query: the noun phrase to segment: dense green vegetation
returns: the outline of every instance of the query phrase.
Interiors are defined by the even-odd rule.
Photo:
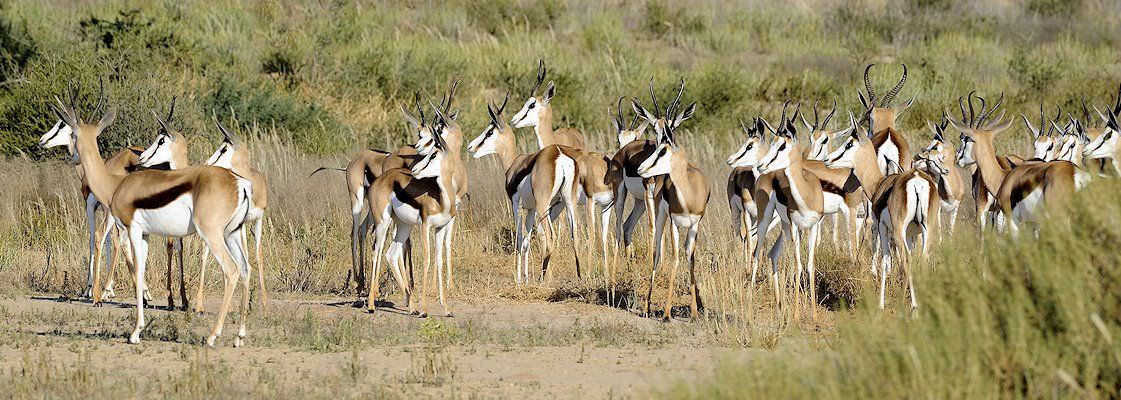
[[[686,99],[700,101],[701,109],[690,131],[723,139],[735,133],[736,117],[773,113],[782,100],[837,100],[845,107],[853,107],[864,64],[880,63],[873,80],[886,87],[897,79],[898,63],[908,63],[912,72],[902,97],[918,96],[915,107],[904,115],[903,126],[917,128],[972,88],[992,96],[1004,91],[1011,111],[1034,111],[1040,101],[1071,107],[1083,96],[1094,102],[1104,102],[1121,76],[1117,63],[1121,30],[1114,17],[1120,12],[1114,2],[1034,0],[974,3],[944,0],[852,1],[802,0],[779,6],[760,1],[707,1],[689,5],[662,0],[640,2],[527,0],[424,2],[376,2],[186,1],[70,3],[33,0],[0,3],[0,42],[3,66],[0,76],[0,154],[42,154],[31,139],[56,121],[46,107],[53,95],[63,93],[67,79],[81,83],[86,104],[94,102],[98,78],[105,78],[112,102],[123,110],[104,147],[144,142],[153,128],[147,109],[162,107],[174,94],[184,98],[180,122],[188,132],[215,136],[207,122],[212,114],[276,134],[307,153],[330,154],[364,145],[384,146],[405,136],[395,105],[419,90],[435,97],[455,77],[463,80],[461,99],[468,129],[482,124],[482,102],[509,92],[517,104],[531,83],[537,59],[545,59],[558,86],[557,115],[561,124],[601,133],[609,129],[606,109],[620,96],[643,96],[651,77],[660,93],[668,93],[679,75],[689,80]]]

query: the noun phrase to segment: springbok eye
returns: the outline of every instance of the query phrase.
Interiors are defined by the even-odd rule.
[[[749,143],[746,147],[745,150],[751,150],[753,147],[753,143]]]
[[[785,150],[786,146],[786,143],[782,143],[778,149],[780,151],[781,151]]]
[[[535,103],[530,103],[528,107],[528,109],[533,109],[535,107],[536,103],[534,102]]]

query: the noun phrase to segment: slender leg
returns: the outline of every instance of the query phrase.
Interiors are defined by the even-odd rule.
[[[674,296],[676,279],[676,273],[679,266],[679,258],[680,236],[678,228],[675,224],[671,224],[670,229],[673,251],[673,264],[669,278],[669,282],[663,316],[663,321],[668,321],[672,319],[672,301]]]
[[[206,233],[199,232],[210,247],[224,275],[224,283],[223,300],[220,306],[216,322],[207,340],[207,345],[213,348],[216,338],[222,334],[226,317],[229,311],[234,292],[237,286],[240,272],[233,258],[232,249],[240,246],[240,231],[225,235],[221,228],[213,229]]]
[[[444,252],[447,274],[447,288],[449,292],[457,288],[453,279],[452,256],[452,252],[455,229],[457,218],[453,217],[447,226],[447,236],[444,242]]]
[[[386,237],[390,224],[387,218],[383,217],[383,219],[377,222],[374,229],[375,241],[373,254],[374,256],[371,267],[372,271],[371,276],[372,282],[379,282],[382,252],[384,248]],[[390,269],[396,280],[403,292],[408,292],[408,286],[395,259],[388,254],[386,256],[387,260],[391,265]],[[376,302],[380,294],[380,284],[375,283],[368,289],[367,310],[372,313],[376,310]],[[388,251],[393,252],[392,248]]]
[[[436,229],[436,239],[437,243],[436,252],[437,287],[439,296],[439,300],[444,310],[445,317],[452,317],[453,315],[445,298],[443,270],[439,267],[444,263],[445,249],[445,245],[450,233],[451,224],[447,225]]]
[[[600,249],[603,259],[603,269],[605,288],[610,291],[612,281],[609,277],[609,274],[613,274],[613,272],[608,272],[610,267],[608,258],[609,240],[609,228],[612,208],[604,206],[600,211],[600,228],[599,232],[600,238]]]
[[[522,243],[523,239],[522,226],[522,221],[519,214],[519,206],[515,194],[515,198],[511,200],[511,204],[512,216],[514,224],[514,240],[513,245],[515,253],[515,273],[514,277],[515,281],[515,285],[519,285],[523,283],[522,276]]]
[[[99,249],[103,249],[108,245],[111,249],[106,254],[107,256],[106,261],[108,266],[106,283],[103,290],[102,298],[115,298],[114,282],[115,280],[115,265],[121,259],[120,255],[121,247],[119,238],[106,236],[101,241]],[[102,269],[105,267],[97,266],[95,268]],[[126,253],[126,260],[130,258]],[[105,250],[97,250],[101,252]]]
[[[93,298],[95,289],[95,269],[96,265],[95,258],[99,261],[101,256],[101,247],[98,246],[97,239],[98,238],[96,226],[96,212],[100,203],[96,199],[92,194],[86,196],[85,203],[85,210],[89,235],[89,249],[86,287],[82,296]]]
[[[430,225],[426,222],[422,222],[421,229],[422,244],[424,253],[424,268],[422,276],[422,288],[419,293],[421,308],[420,317],[423,318],[427,317],[428,312],[427,303],[427,296],[429,289],[429,271],[431,266]]]
[[[243,227],[226,239],[231,255],[237,269],[237,274],[242,287],[242,296],[239,311],[239,327],[237,335],[234,342],[234,347],[241,347],[244,343],[244,339],[246,335],[246,323],[250,302],[250,289],[252,285],[250,278],[250,274],[249,265],[247,257],[246,234]],[[230,238],[236,238],[232,244]]]
[[[103,293],[100,287],[101,273],[100,257],[96,257],[94,261],[94,266],[92,270],[92,284],[93,286],[92,301],[94,305],[100,305]],[[112,228],[113,220],[107,209],[104,227],[104,229],[101,233],[101,238],[98,242],[96,254],[100,254],[103,250],[105,242],[108,238],[108,234]],[[112,274],[110,271],[110,277]]]
[[[366,187],[362,187],[357,190],[353,199],[351,212],[352,216],[351,246],[352,248],[352,268],[351,275],[355,278],[356,292],[360,297],[365,289],[364,268],[365,256],[364,252],[365,238],[368,228],[369,230],[370,216],[362,216],[366,203],[365,197]]]
[[[189,303],[186,293],[184,257],[184,245],[183,238],[177,238],[175,248],[177,256],[179,268],[179,293],[182,305],[179,311],[188,311]]]
[[[174,238],[165,238],[167,263],[166,278],[166,285],[168,304],[168,309],[172,311],[175,307],[173,295],[173,265],[174,243]]]
[[[817,298],[815,276],[815,257],[816,245],[820,235],[820,222],[811,228],[808,243],[808,257],[807,271],[809,278],[809,285],[808,289],[810,293],[810,297],[811,301],[810,305],[811,317],[811,321],[816,321],[816,314]]]
[[[263,270],[263,260],[261,254],[261,244],[263,232],[263,216],[255,221],[254,229],[255,249],[254,260],[255,260],[258,273],[259,287],[261,298],[261,305],[267,307],[268,303],[267,291],[265,286],[265,282]],[[245,251],[249,251],[246,247]],[[366,258],[363,255],[363,260]]]
[[[591,196],[587,196],[585,205],[587,218],[587,235],[586,235],[588,246],[588,255],[592,257],[593,261],[597,255],[595,246],[596,232],[595,214],[596,204]],[[603,271],[604,276],[606,276],[606,271]],[[594,270],[592,272],[594,276]]]
[[[145,270],[147,258],[148,244],[140,230],[135,230],[126,228],[129,240],[133,260],[135,261],[136,277],[135,281],[136,287],[137,305],[136,303],[137,317],[136,324],[134,330],[129,338],[129,343],[137,345],[140,341],[140,333],[145,326],[144,309],[145,298],[144,297],[143,278]]]
[[[574,199],[568,196],[564,196],[564,204],[570,228],[570,238],[572,242],[572,246],[575,262],[575,267],[578,282],[584,280],[581,273],[580,250],[578,242],[578,238],[582,235],[578,235],[578,225],[576,215],[576,205]],[[594,223],[590,223],[588,227],[594,231]],[[587,202],[591,203],[590,198]]]
[[[195,297],[195,304],[194,311],[200,314],[204,312],[203,300],[205,283],[205,275],[206,269],[210,256],[210,248],[204,242],[203,251],[203,255],[200,268],[196,294]]]
[[[662,247],[653,245],[655,243],[660,243],[663,235],[663,228],[665,217],[661,209],[652,209],[651,216],[655,217],[655,222],[652,228],[652,242],[651,249],[653,253],[652,258],[651,278],[650,279],[643,313],[644,317],[649,317],[650,306],[652,299],[652,294],[656,281],[656,274],[661,260]]]
[[[691,319],[695,319],[699,317],[699,313],[702,307],[698,289],[695,271],[695,254],[700,221],[698,221],[689,228],[685,245],[690,277],[691,291]]]

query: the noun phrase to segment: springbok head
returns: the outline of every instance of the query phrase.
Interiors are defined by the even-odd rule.
[[[458,110],[451,110],[454,95],[459,83],[458,79],[451,84],[448,94],[443,95],[439,106],[432,105],[437,115],[442,115],[442,121],[438,125],[435,121],[425,126],[429,129],[423,130],[418,130],[418,140],[415,146],[419,155],[426,155],[433,150],[434,142],[433,133],[438,133],[448,144],[447,148],[451,148],[458,149],[462,144],[462,132],[457,120],[458,114]],[[417,102],[418,113],[420,111],[419,100]]]
[[[1004,122],[1005,110],[993,118],[992,113],[1003,103],[1003,92],[1000,98],[992,107],[988,109],[985,99],[979,96],[975,96],[975,91],[970,91],[967,101],[969,112],[967,117],[965,111],[965,102],[959,97],[959,105],[962,115],[960,120],[947,116],[948,120],[953,127],[961,132],[960,136],[961,144],[958,150],[957,163],[959,167],[966,167],[976,163],[976,147],[977,143],[983,143],[987,151],[993,152],[992,143],[994,136],[1006,130],[1015,121],[1011,118]],[[975,113],[974,104],[974,96],[980,101],[980,111]]]
[[[1119,85],[1118,94],[1112,109],[1106,108],[1105,114],[1098,110],[1099,115],[1105,122],[1105,126],[1101,134],[1088,143],[1083,151],[1084,156],[1095,159],[1116,157],[1118,135],[1121,135],[1118,120],[1121,115],[1121,85]]]
[[[85,124],[76,108],[76,100],[78,96],[78,91],[72,84],[68,83],[70,95],[69,103],[63,103],[59,97],[55,96],[57,106],[51,105],[52,110],[69,129],[69,140],[73,158],[80,158],[80,148],[85,146],[91,149],[97,148],[96,139],[107,127],[113,123],[116,117],[116,107],[110,108],[102,115],[97,125]],[[105,103],[104,87],[102,85],[99,97],[96,113],[100,113]]]
[[[418,151],[430,145],[431,138],[433,130],[431,124],[425,117],[424,110],[420,103],[420,94],[418,90],[414,95],[414,103],[416,114],[411,113],[407,107],[402,103],[401,108],[403,116],[408,124],[411,131],[416,135],[417,141],[414,146]]]
[[[1082,157],[1083,151],[1090,140],[1086,133],[1086,130],[1079,120],[1072,116],[1068,116],[1069,121],[1065,127],[1059,127],[1055,121],[1051,121],[1052,126],[1060,133],[1057,140],[1058,146],[1052,157],[1045,161],[1050,161],[1061,160],[1070,162],[1080,166],[1082,165]]]
[[[851,111],[848,113],[850,126],[845,132],[845,134],[837,139],[841,141],[837,149],[827,155],[824,161],[825,165],[829,168],[854,168],[858,161],[875,164],[877,159],[876,150],[867,132],[862,131],[856,120],[857,119]]]
[[[679,110],[680,101],[686,82],[681,78],[679,92],[675,98],[663,112],[655,96],[652,79],[649,87],[653,107],[653,111],[646,108],[636,99],[632,99],[632,107],[638,116],[642,118],[648,125],[652,127],[659,143],[671,142],[677,143],[672,136],[681,123],[692,117],[696,106],[695,102],[690,104],[683,110]]]
[[[1033,153],[1033,158],[1044,160],[1052,160],[1058,148],[1058,140],[1054,126],[1048,123],[1041,103],[1039,114],[1039,126],[1033,125],[1025,115],[1021,114],[1021,118],[1025,125],[1032,139]],[[1056,105],[1056,116],[1052,119],[1058,119],[1061,115],[1061,109]]]
[[[792,157],[800,156],[802,146],[798,138],[797,129],[794,122],[797,118],[801,110],[796,110],[790,118],[787,118],[787,107],[791,101],[788,100],[784,105],[775,137],[763,159],[756,167],[756,172],[761,175],[788,167],[791,163]]]
[[[830,132],[826,129],[830,121],[837,112],[836,101],[834,98],[832,111],[825,115],[824,119],[820,119],[817,100],[813,105],[813,124],[802,113],[801,120],[808,133],[808,151],[805,157],[810,160],[823,160],[828,154],[830,150],[830,143],[832,139],[839,132]]]
[[[894,100],[906,82],[908,71],[906,64],[902,64],[902,75],[898,83],[881,98],[878,103],[869,75],[875,64],[871,64],[866,67],[864,74],[864,80],[867,96],[863,93],[859,93],[859,99],[864,108],[863,120],[867,120],[870,130],[874,133],[890,127],[894,128],[898,117],[913,104],[914,97],[898,105],[893,105]]]
[[[416,162],[411,168],[412,175],[416,178],[420,179],[438,177],[443,173],[443,162],[449,150],[449,146],[442,135],[431,135],[432,144],[430,150],[424,155],[422,159]],[[432,106],[436,115],[433,124],[434,130],[437,132],[446,128],[446,124],[451,120],[448,116],[443,113],[443,105],[437,106],[429,102]]]
[[[215,119],[216,126],[223,135],[223,139],[216,151],[206,160],[205,164],[224,168],[228,169],[232,169],[235,162],[239,162],[241,157],[244,157],[244,153],[239,151],[242,141],[219,121]]]
[[[547,69],[543,60],[539,60],[539,65],[538,74],[535,82],[528,94],[528,98],[523,106],[513,117],[511,122],[515,128],[521,128],[535,126],[539,123],[541,114],[545,112],[549,107],[552,98],[554,97],[556,90],[554,82],[550,81],[544,90],[539,92],[540,86],[544,81],[547,73]]]
[[[933,135],[931,142],[920,152],[915,155],[912,167],[916,169],[924,170],[932,174],[941,175],[949,174],[949,170],[945,168],[948,159],[953,153],[952,146],[945,138],[945,131],[949,124],[944,111],[940,122],[936,123],[932,123],[928,121],[928,127],[931,131]]]
[[[740,122],[741,128],[746,136],[746,139],[743,145],[727,159],[726,163],[733,168],[746,167],[753,167],[759,163],[763,155],[767,154],[768,144],[765,138],[765,134],[768,129],[774,132],[773,128],[768,128],[770,125],[761,117],[753,117],[751,125],[745,125],[741,118]]]
[[[637,172],[641,177],[646,178],[670,173],[674,165],[687,165],[685,153],[679,144],[676,137],[676,129],[686,120],[692,117],[696,107],[696,102],[691,103],[683,109],[679,111],[681,97],[686,83],[682,77],[680,84],[680,88],[676,97],[663,112],[660,108],[653,90],[653,82],[651,82],[650,91],[654,110],[650,111],[640,104],[637,99],[632,99],[632,106],[637,114],[653,127],[657,138],[657,150],[639,165]]]
[[[51,128],[39,138],[38,145],[43,148],[51,148],[66,145],[71,156],[69,160],[72,164],[78,164],[79,160],[76,152],[74,148],[73,133],[73,129],[60,118]],[[100,94],[98,100],[95,110],[95,114],[100,113],[104,103],[104,87],[103,80],[99,79]],[[68,93],[70,97],[69,101],[72,105],[76,103],[77,91],[71,83],[68,83]]]
[[[507,104],[508,98],[507,94],[500,106],[495,106],[488,101],[487,105],[487,109],[489,117],[489,122],[480,135],[470,142],[468,146],[468,151],[472,153],[473,158],[477,159],[488,155],[497,153],[500,143],[505,141],[505,145],[514,146],[515,140],[511,126],[504,120],[502,114]]]
[[[637,113],[629,123],[625,120],[622,102],[625,99],[621,96],[617,102],[615,114],[611,116],[614,127],[615,127],[620,148],[638,139],[644,135],[649,123]]]
[[[167,164],[173,169],[180,168],[184,166],[171,165],[177,160],[187,160],[187,145],[185,137],[178,131],[171,127],[173,120],[176,102],[176,98],[172,97],[166,118],[161,118],[155,111],[151,111],[160,128],[153,142],[139,155],[139,165],[143,167],[151,167],[161,164]]]

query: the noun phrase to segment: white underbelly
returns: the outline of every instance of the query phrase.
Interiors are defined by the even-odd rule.
[[[168,237],[182,237],[191,235],[195,233],[195,228],[192,222],[193,210],[193,195],[185,194],[175,200],[162,207],[154,209],[136,209],[133,215],[131,229],[138,229],[145,233]]]
[[[437,213],[439,214],[428,215],[428,221],[429,225],[433,227],[442,227],[448,224],[452,219],[451,213]]]
[[[818,223],[821,218],[821,214],[815,211],[801,210],[791,213],[791,221],[800,228],[805,229],[809,228]]]
[[[604,206],[612,203],[613,199],[612,191],[605,191],[603,192],[596,193],[592,195],[593,201],[598,205]]]
[[[683,228],[688,228],[693,226],[700,220],[701,216],[692,214],[672,214],[671,219],[675,226]]]
[[[413,225],[419,225],[421,222],[420,213],[418,209],[410,205],[399,200],[396,195],[392,195],[390,200],[391,207],[395,220],[400,223],[405,223]]]
[[[847,208],[847,206],[844,202],[844,198],[836,194],[832,193],[825,192],[823,193],[824,201],[824,214],[833,214],[841,212],[841,208]]]
[[[245,219],[247,221],[254,221],[258,220],[263,217],[264,211],[263,209],[256,207],[251,207],[247,213]]]

